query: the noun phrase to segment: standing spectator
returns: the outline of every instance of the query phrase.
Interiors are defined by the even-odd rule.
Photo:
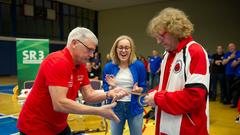
[[[231,108],[236,108],[238,103],[238,100],[240,96],[240,51],[237,51],[235,59],[232,64],[232,67],[235,68],[235,76],[234,81],[231,88],[232,92],[233,99],[232,100],[232,104]]]
[[[152,56],[150,56],[148,68],[149,74],[149,88],[151,89],[159,83],[160,67],[162,59],[161,58],[158,54],[157,50],[153,50],[152,52]]]
[[[111,62],[111,58],[109,52],[106,56],[106,63]]]
[[[211,64],[213,60],[213,56],[209,50],[210,49],[206,48],[206,51],[208,55],[208,59],[210,64]]]
[[[105,91],[111,91],[111,87],[119,86],[127,89],[129,93],[132,92],[138,92],[138,93],[146,91],[146,71],[142,62],[136,59],[135,50],[135,46],[133,40],[128,36],[123,35],[117,38],[113,45],[110,53],[112,60],[112,62],[105,65],[103,72],[103,87]],[[138,95],[130,94],[117,101],[117,106],[113,109],[122,122],[118,123],[110,120],[111,132],[112,135],[123,135],[124,126],[127,119],[131,135],[142,135],[143,114],[143,107],[138,104],[138,100],[139,96]]]
[[[182,10],[172,8],[165,8],[155,17],[150,21],[148,29],[150,34],[156,39],[157,43],[161,45],[166,51],[161,66],[160,84],[155,88],[146,96],[144,101],[149,105],[156,106],[156,135],[209,135],[207,128],[208,118],[206,112],[208,112],[208,102],[206,101],[209,84],[209,64],[207,54],[203,47],[198,43],[194,41],[191,35],[193,31],[193,25]]]
[[[142,61],[147,72],[148,66],[148,62],[145,57],[141,55],[140,57],[139,57],[141,61]]]
[[[217,46],[216,52],[212,57],[212,62],[211,79],[210,95],[210,99],[213,101],[216,101],[217,91],[217,82],[219,81],[221,91],[220,102],[222,102],[223,103],[226,98],[226,90],[225,73],[225,67],[222,62],[223,62],[224,54],[223,47],[221,46]]]
[[[232,62],[234,61],[237,51],[236,49],[236,45],[234,43],[230,43],[228,46],[229,53],[228,51],[224,56],[223,65],[226,65],[225,71],[226,79],[226,86],[227,94],[227,98],[226,102],[223,103],[225,104],[231,104],[232,95],[232,91],[231,88],[233,83],[235,70],[232,66]]]

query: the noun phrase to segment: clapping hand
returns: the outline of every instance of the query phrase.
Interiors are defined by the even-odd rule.
[[[114,76],[112,75],[106,74],[105,79],[109,86],[115,87],[116,85],[116,80]]]
[[[229,57],[230,59],[234,59],[236,55],[236,52],[233,52]]]
[[[138,83],[136,82],[133,87],[133,90],[130,92],[134,94],[135,93],[137,95],[141,94],[143,90],[143,88],[138,86]]]

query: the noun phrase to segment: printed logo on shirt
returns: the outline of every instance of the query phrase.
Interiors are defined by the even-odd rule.
[[[78,75],[77,78],[79,82],[80,86],[83,82],[82,83],[84,76],[85,75]]]
[[[83,81],[84,75],[78,75],[77,77],[78,81]]]
[[[71,73],[70,80],[68,83],[68,87],[70,87],[68,88],[73,87],[73,75]]]
[[[182,61],[181,60],[177,60],[177,61],[174,67],[174,73],[179,73],[182,69]]]
[[[73,87],[73,82],[68,82],[68,86],[69,88]]]

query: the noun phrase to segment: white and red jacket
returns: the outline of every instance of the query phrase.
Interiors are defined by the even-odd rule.
[[[163,134],[172,135],[208,135],[208,101],[207,97],[209,86],[209,66],[207,54],[203,47],[194,41],[191,36],[180,42],[176,50],[172,52],[166,52],[163,59],[161,67],[160,85],[153,89],[159,90],[155,95],[154,99],[157,106],[156,109],[156,135],[165,135]]]

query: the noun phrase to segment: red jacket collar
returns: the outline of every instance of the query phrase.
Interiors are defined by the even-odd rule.
[[[193,41],[193,40],[192,36],[190,36],[180,41],[177,47],[178,48],[173,51],[169,52],[170,53],[176,54],[177,53],[181,51],[187,44],[188,43],[192,41]]]

